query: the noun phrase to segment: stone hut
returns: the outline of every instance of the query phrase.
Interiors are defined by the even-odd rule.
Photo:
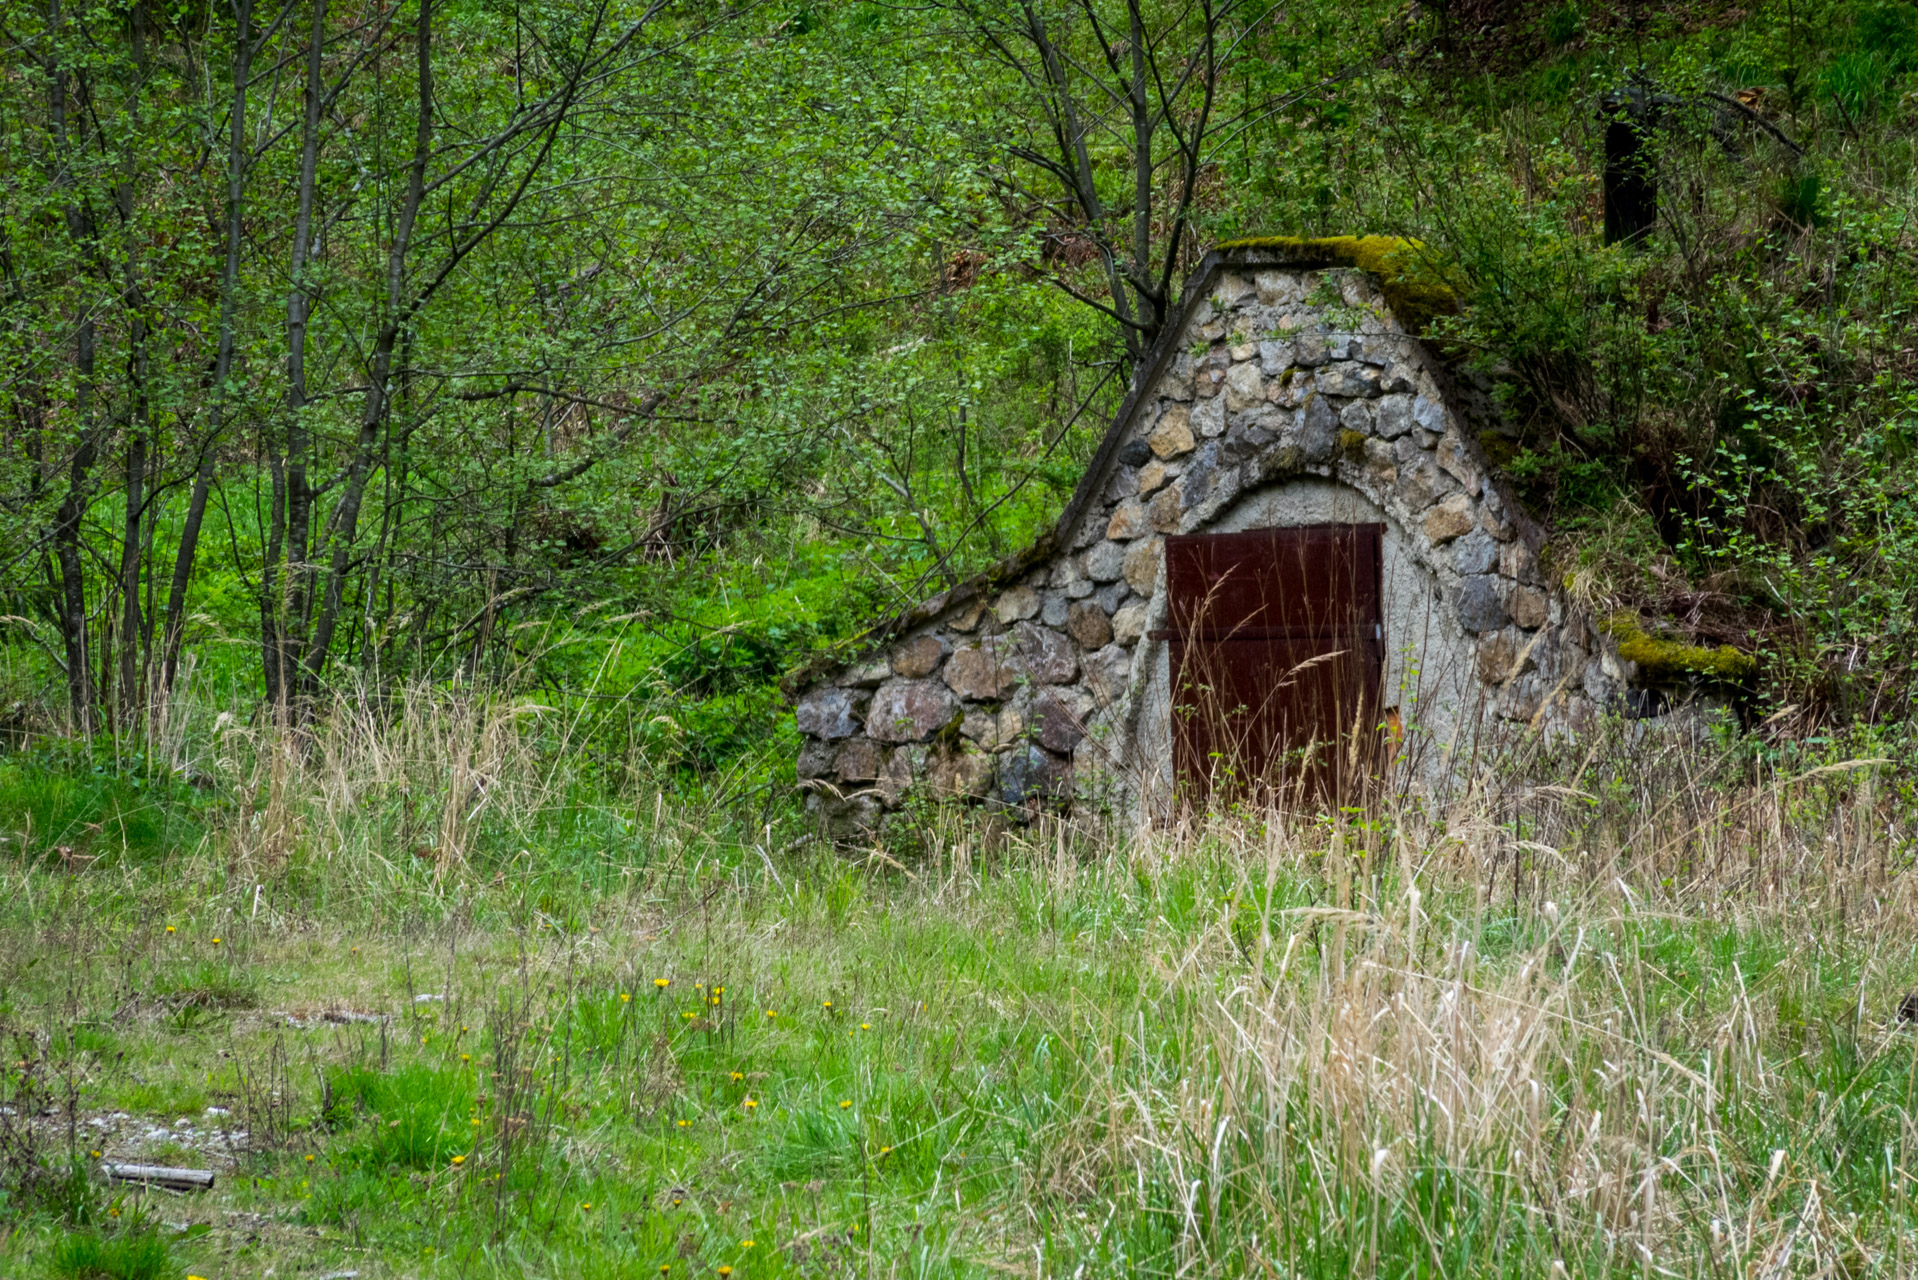
[[[1629,692],[1636,670],[1539,572],[1542,533],[1487,465],[1478,438],[1495,424],[1485,397],[1464,387],[1415,335],[1450,295],[1419,282],[1410,247],[1384,237],[1241,241],[1210,252],[1185,285],[1182,311],[1154,346],[1056,527],[1021,555],[871,631],[858,659],[795,677],[800,783],[835,830],[871,827],[914,794],[1017,808],[1091,806],[1137,818],[1162,817],[1207,788],[1203,773],[1236,713],[1255,742],[1251,766],[1281,773],[1298,755],[1300,720],[1333,727],[1318,760],[1345,758],[1400,785],[1447,786],[1498,745],[1524,733],[1573,733]],[[1309,619],[1284,601],[1310,597],[1325,608]],[[1201,612],[1220,601],[1233,615],[1210,627]],[[1229,704],[1207,712],[1195,688]]]

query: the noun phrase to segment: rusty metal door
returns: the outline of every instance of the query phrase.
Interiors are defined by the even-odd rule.
[[[1382,667],[1382,525],[1355,523],[1166,538],[1172,699],[1174,765],[1183,798],[1201,805],[1209,795],[1298,803],[1345,803],[1376,769],[1378,696]]]

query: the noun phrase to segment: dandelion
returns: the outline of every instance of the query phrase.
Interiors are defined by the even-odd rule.
[[[717,1270],[717,1274],[723,1279],[731,1276],[733,1272],[733,1268],[729,1265],[720,1265]]]
[[[864,1031],[870,1031],[872,1028],[870,1023],[860,1023],[860,1029]]]
[[[750,1097],[744,1100],[744,1107],[749,1111],[756,1109],[758,1102]]]
[[[429,1041],[429,1037],[425,1035],[422,1035],[421,1040],[422,1045],[426,1045]]]
[[[694,1011],[687,1011],[682,1014],[683,1018],[690,1021],[697,1017],[697,1013]]]
[[[776,1010],[769,1009],[765,1011],[765,1017],[768,1019],[776,1019],[778,1015]]]
[[[466,1158],[464,1155],[454,1155],[451,1160],[452,1165],[456,1167],[463,1165]]]
[[[831,1011],[834,1006],[832,1000],[824,1000],[822,1003],[822,1008],[827,1011]]]
[[[668,1275],[670,1270],[669,1264],[662,1264],[659,1269],[659,1273],[662,1277]]]
[[[315,1161],[315,1156],[309,1153],[305,1157],[305,1162],[310,1164]]]
[[[741,1242],[741,1248],[751,1248],[755,1246],[756,1242],[752,1239],[746,1239]]]
[[[471,1126],[476,1128],[481,1127],[482,1123],[480,1118],[474,1117],[470,1122]]]
[[[593,1207],[592,1202],[582,1202],[581,1206],[580,1206],[583,1211],[591,1211]]]
[[[739,1071],[734,1071],[730,1073],[730,1078],[732,1082],[737,1083],[743,1081],[743,1073]]]
[[[98,1150],[92,1150],[90,1153],[91,1158],[98,1159],[102,1158],[102,1152]]]
[[[682,1128],[686,1128],[690,1127],[691,1121],[684,1119],[677,1120],[678,1127]]]
[[[882,1158],[890,1154],[893,1149],[891,1146],[882,1146],[879,1153],[880,1157]]]
[[[629,1003],[631,998],[630,993],[621,992],[619,998],[622,1003]]]
[[[671,979],[662,977],[654,979],[654,985],[657,990],[664,990],[669,986]]]
[[[176,933],[176,928],[172,924],[165,927],[165,934],[172,935]]]
[[[218,937],[211,938],[211,944],[214,946],[218,946],[222,944],[222,939]]]
[[[713,990],[713,994],[716,996],[723,996],[726,989],[724,986],[716,986]]]
[[[682,1197],[676,1196],[672,1198],[672,1205],[676,1208],[682,1204]],[[665,1270],[662,1267],[662,1272]]]
[[[849,1110],[853,1104],[851,1100],[841,1100],[838,1107],[842,1110]]]
[[[470,1063],[471,1059],[471,1054],[461,1054],[461,1061],[464,1063]]]

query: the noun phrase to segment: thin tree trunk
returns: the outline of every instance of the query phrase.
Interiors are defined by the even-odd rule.
[[[183,639],[186,599],[207,504],[218,443],[224,427],[225,400],[234,362],[237,280],[242,246],[244,189],[248,155],[245,132],[248,83],[254,47],[252,0],[238,0],[229,121],[225,247],[215,368],[207,434],[199,458],[170,582],[160,697],[171,696]]]
[[[96,326],[90,311],[83,310],[76,329],[74,410],[80,433],[69,462],[67,491],[54,517],[53,540],[60,581],[59,621],[66,658],[69,704],[77,729],[90,734],[95,726],[95,693],[88,646],[84,560],[80,544],[80,524],[91,498],[92,472],[99,451],[99,430],[92,417],[96,350]],[[58,157],[50,177],[53,185],[69,192],[64,214],[70,240],[85,258],[93,245],[92,224],[86,210],[72,190],[71,149],[67,127],[68,93],[67,72],[56,50],[49,88],[51,120]],[[58,39],[64,25],[59,0],[49,0],[48,28]]]
[[[115,193],[125,245],[122,261],[122,304],[128,316],[127,370],[130,395],[125,461],[123,538],[118,580],[121,602],[118,644],[118,700],[120,724],[136,724],[141,704],[140,658],[141,624],[141,577],[144,564],[142,531],[150,450],[154,442],[150,381],[147,311],[138,252],[136,181],[138,170],[138,148],[129,148],[123,173]],[[141,116],[140,105],[146,74],[145,7],[137,2],[128,14],[128,34],[133,56],[133,80],[128,97],[128,113],[132,136],[139,138]]]
[[[302,151],[287,308],[286,462],[283,469],[275,462],[272,543],[262,581],[262,643],[267,699],[274,708],[281,708],[292,691],[301,660],[297,638],[304,635],[305,597],[311,577],[306,565],[311,493],[307,481],[308,434],[305,422],[306,388],[306,329],[312,301],[305,275],[312,252],[312,230],[322,98],[322,75],[326,0],[312,0],[312,19],[307,52]],[[278,579],[283,526],[287,569],[284,593]]]
[[[399,212],[387,265],[387,320],[377,334],[368,368],[366,398],[356,450],[348,471],[335,521],[334,538],[325,594],[304,661],[304,686],[312,693],[326,661],[336,627],[361,506],[388,412],[394,350],[404,325],[411,319],[405,305],[405,269],[412,233],[424,198],[425,172],[430,156],[433,132],[433,89],[431,60],[432,0],[420,0],[417,37],[418,75],[416,139],[407,192]]]

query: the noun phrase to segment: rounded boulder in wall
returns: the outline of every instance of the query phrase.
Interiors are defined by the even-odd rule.
[[[958,712],[958,703],[948,688],[932,680],[895,680],[882,685],[874,694],[867,716],[868,733],[876,741],[897,743],[923,741],[951,721]]]

